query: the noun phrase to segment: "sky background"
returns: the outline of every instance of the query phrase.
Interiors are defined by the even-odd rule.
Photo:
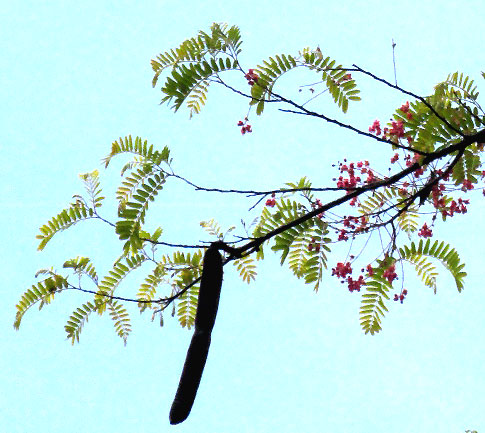
[[[483,195],[470,193],[470,212],[434,229],[436,239],[445,239],[457,248],[468,272],[464,293],[459,294],[441,267],[437,296],[413,277],[409,268],[404,280],[410,294],[403,305],[392,302],[380,335],[364,335],[358,322],[359,294],[351,294],[328,272],[318,294],[298,280],[272,256],[259,265],[258,279],[249,286],[241,281],[233,268],[226,267],[222,296],[208,361],[192,412],[185,423],[170,427],[168,416],[192,333],[168,318],[163,329],[130,306],[134,330],[125,348],[114,332],[109,316],[92,316],[74,347],[65,339],[64,324],[72,310],[90,298],[78,292],[65,292],[40,312],[35,308],[27,313],[18,332],[12,328],[17,300],[33,282],[36,269],[53,266],[59,270],[66,259],[79,255],[92,256],[100,275],[108,271],[119,250],[119,240],[101,221],[87,222],[55,237],[42,253],[36,252],[38,228],[69,203],[73,194],[83,191],[77,174],[97,169],[116,138],[130,134],[140,136],[159,146],[170,146],[176,171],[198,184],[212,187],[270,189],[305,176],[323,187],[337,174],[331,165],[344,158],[387,161],[393,153],[379,144],[325,123],[268,109],[261,118],[250,115],[254,133],[242,137],[236,123],[246,115],[248,102],[222,89],[211,89],[206,109],[190,121],[184,108],[175,114],[160,104],[160,88],[152,89],[150,59],[217,21],[240,26],[244,43],[240,60],[246,70],[274,53],[294,54],[305,46],[316,47],[346,66],[354,63],[392,81],[393,77],[391,39],[396,42],[397,80],[402,87],[424,95],[456,69],[470,75],[483,90],[483,1],[430,1],[264,2],[68,1],[35,2],[19,0],[2,5],[0,32],[0,149],[3,162],[0,182],[3,300],[0,304],[0,431],[10,432],[270,432],[395,433],[485,431],[485,380],[483,262]],[[198,223],[213,217],[227,227],[247,218],[253,199],[192,191],[181,183],[171,182],[150,211],[148,226],[162,226],[168,242],[193,243],[209,239]],[[407,99],[402,95],[356,75],[363,99],[340,118],[365,130],[377,118],[384,120]],[[116,163],[100,176],[107,198],[104,216],[115,219],[113,197],[122,163]],[[279,92],[298,98],[297,85],[317,80],[310,74],[283,80]],[[333,116],[337,113],[330,100],[322,96],[310,108]],[[134,296],[144,273],[120,287],[118,295]],[[372,260],[379,251],[370,249],[367,260]],[[344,258],[336,254],[331,263]],[[243,78],[237,84],[247,88]]]

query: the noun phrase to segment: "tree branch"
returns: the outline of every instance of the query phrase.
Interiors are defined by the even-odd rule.
[[[429,108],[431,112],[437,116],[440,120],[456,133],[462,137],[466,135],[452,125],[442,116],[428,103],[426,99],[418,95],[404,89],[396,85],[390,83],[384,79],[380,78],[373,74],[361,68],[354,64],[353,66],[357,68],[361,72],[371,77],[376,80],[385,84],[390,87],[398,90],[401,92],[411,96],[419,100]]]

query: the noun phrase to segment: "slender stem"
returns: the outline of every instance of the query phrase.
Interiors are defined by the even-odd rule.
[[[393,66],[394,70],[395,86],[397,86],[398,85],[397,80],[396,68],[395,55],[395,50],[396,44],[394,41],[394,39],[392,39],[392,48]]]
[[[456,133],[462,137],[465,137],[465,134],[448,122],[447,119],[442,116],[430,105],[426,99],[418,95],[404,89],[396,85],[394,85],[383,79],[378,77],[375,75],[361,68],[354,64],[354,66],[359,69],[359,71],[371,77],[376,80],[385,84],[390,87],[398,90],[403,93],[413,97],[419,100],[429,108],[431,112],[443,122],[449,128]]]

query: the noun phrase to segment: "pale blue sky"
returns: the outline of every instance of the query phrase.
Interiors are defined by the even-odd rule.
[[[0,29],[0,147],[3,163],[1,176],[3,301],[0,305],[0,390],[0,432],[212,432],[277,432],[388,433],[485,431],[485,382],[483,268],[483,196],[474,193],[468,214],[434,230],[437,238],[451,242],[458,250],[469,272],[464,292],[459,295],[444,272],[435,296],[409,273],[405,276],[410,295],[403,305],[392,303],[380,335],[364,336],[358,324],[359,295],[350,293],[328,274],[318,295],[294,277],[272,257],[260,264],[257,281],[248,286],[228,267],[208,361],[192,413],[183,425],[169,426],[168,415],[191,335],[170,318],[162,329],[132,308],[134,329],[126,348],[113,331],[109,317],[92,317],[83,331],[80,344],[73,347],[65,339],[63,325],[72,310],[87,299],[81,293],[65,293],[40,312],[35,309],[27,314],[18,333],[12,327],[16,302],[23,291],[33,283],[36,269],[53,265],[60,269],[64,260],[79,255],[92,256],[102,274],[117,255],[118,241],[101,222],[85,223],[54,239],[43,253],[36,252],[38,227],[69,203],[72,195],[83,190],[76,174],[98,168],[114,139],[128,134],[139,135],[159,146],[169,145],[178,172],[205,186],[267,189],[306,175],[321,186],[335,175],[331,165],[342,158],[375,160],[389,155],[378,144],[324,123],[269,110],[262,118],[252,118],[253,134],[242,137],[235,125],[247,112],[246,102],[220,89],[211,89],[206,110],[190,122],[184,109],[175,115],[165,106],[159,106],[160,89],[152,89],[150,59],[216,21],[239,25],[244,39],[242,61],[247,69],[269,55],[295,52],[306,46],[316,47],[345,65],[356,63],[392,81],[392,37],[396,42],[398,84],[424,95],[449,73],[459,70],[471,75],[482,89],[485,8],[482,1],[334,2],[206,2],[125,1],[37,2],[20,0],[3,5]],[[213,217],[227,225],[236,224],[253,202],[244,198],[196,193],[175,182],[161,193],[148,224],[163,225],[168,241],[195,243],[206,238],[199,228],[199,221]],[[365,128],[376,118],[384,119],[407,99],[358,76],[363,102],[350,108],[343,120]],[[119,164],[101,176],[110,198],[119,180]],[[324,97],[311,107],[326,113],[337,113]],[[134,295],[139,279],[120,288],[120,295]],[[298,95],[290,78],[279,91]],[[105,215],[114,219],[114,211],[106,206]]]

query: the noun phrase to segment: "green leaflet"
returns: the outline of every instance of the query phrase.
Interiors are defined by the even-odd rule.
[[[425,99],[426,103],[430,105],[446,122],[442,120],[422,101],[415,101],[410,104],[409,116],[398,109],[394,115],[394,119],[403,121],[408,136],[413,139],[413,147],[421,151],[432,152],[448,146],[459,141],[461,137],[458,131],[465,134],[471,134],[476,133],[479,127],[483,127],[483,120],[480,119],[477,101],[478,93],[472,79],[462,74],[455,73],[448,75],[446,80],[435,86],[434,93]]]
[[[131,324],[128,312],[127,311],[123,304],[116,300],[112,300],[107,303],[110,315],[113,321],[114,327],[116,332],[119,337],[123,339],[125,345],[126,347],[127,338],[131,331]]]
[[[130,200],[130,199],[142,196],[143,197],[148,198],[152,189],[157,187],[157,179],[151,177],[154,173],[154,166],[149,164],[145,164],[140,168],[138,168],[125,177],[118,188],[116,193],[116,197],[119,202],[118,210],[119,216],[126,208],[127,204]]]
[[[98,282],[98,277],[94,266],[88,257],[81,257],[77,257],[67,261],[63,264],[63,268],[72,268],[76,274],[80,276],[85,275],[89,276],[96,285]]]
[[[206,230],[210,235],[215,237],[220,240],[224,239],[224,234],[221,227],[218,222],[217,222],[213,219],[212,219],[208,221],[202,221],[200,222],[200,226]]]
[[[194,326],[197,307],[199,286],[191,286],[185,293],[181,295],[177,304],[177,315],[180,325],[190,330]],[[189,282],[187,279],[187,285]]]
[[[314,218],[312,221],[314,222],[312,239],[315,245],[320,245],[320,250],[314,248],[310,251],[307,244],[306,246],[307,256],[308,257],[304,264],[304,270],[303,274],[306,284],[314,283],[314,290],[318,292],[323,276],[323,270],[327,268],[327,260],[328,262],[327,253],[332,252],[329,246],[331,243],[331,239],[327,236],[329,232],[327,224],[319,218]]]
[[[82,196],[77,194],[73,196],[75,202],[71,204],[69,208],[62,210],[59,214],[55,216],[46,224],[40,227],[40,234],[35,237],[40,240],[38,250],[43,250],[52,237],[59,232],[67,229],[80,221],[93,218],[99,218],[95,209],[101,207],[104,197],[101,195],[102,191],[100,187],[98,170],[92,172],[79,175],[87,191],[90,205],[88,205],[87,200]]]
[[[322,73],[322,79],[333,98],[335,103],[341,108],[344,113],[347,112],[349,100],[357,101],[361,99],[358,95],[360,93],[354,79],[349,80],[345,78],[348,72],[342,65],[334,65],[337,63],[329,57],[323,58],[323,55],[318,55],[314,51],[310,51],[307,47],[303,52],[304,65],[310,69]]]
[[[460,185],[464,180],[468,180],[474,183],[477,182],[478,178],[481,174],[481,170],[479,170],[481,163],[480,157],[478,155],[476,149],[472,150],[468,149],[464,152],[463,156],[457,163],[453,169],[452,175],[452,179],[454,180],[456,185]]]
[[[145,278],[144,283],[141,284],[137,295],[137,299],[141,301],[138,305],[140,312],[144,312],[148,308],[153,306],[149,302],[155,299],[157,294],[157,289],[160,284],[164,282],[164,278],[166,274],[165,267],[161,264],[157,264],[151,273]],[[157,303],[154,307],[158,309],[159,307]]]
[[[401,229],[405,231],[409,238],[412,234],[418,230],[419,222],[419,215],[417,209],[414,205],[411,205],[405,212],[401,213],[397,219],[398,224]]]
[[[436,291],[436,275],[434,272],[434,268],[430,263],[425,260],[423,256],[427,256],[439,260],[452,275],[455,281],[456,286],[459,292],[464,288],[463,281],[467,274],[463,270],[465,265],[461,262],[457,251],[445,242],[436,240],[432,243],[429,238],[425,242],[421,239],[417,245],[413,242],[409,245],[399,249],[401,258],[408,261],[414,265],[418,274],[423,280],[426,285]]]
[[[270,216],[274,221],[273,226],[276,227],[280,226],[295,220],[306,213],[306,209],[298,202],[282,198],[276,202],[277,211]],[[291,244],[300,235],[306,231],[308,231],[312,224],[311,220],[292,228],[274,237],[274,244],[272,248],[273,251],[282,251],[281,258],[281,264],[283,264],[289,252]]]
[[[341,108],[344,113],[347,112],[348,106],[350,100],[360,100],[359,93],[355,80],[345,78],[347,71],[341,65],[335,66],[335,61],[330,59],[317,56],[306,47],[298,58],[290,55],[281,54],[263,61],[262,65],[258,65],[255,71],[259,78],[256,83],[252,86],[251,93],[252,98],[251,105],[257,105],[256,111],[258,115],[262,114],[265,102],[271,100],[275,83],[282,75],[297,67],[305,67],[309,69],[322,74],[322,81],[333,98],[335,103]]]
[[[151,63],[155,74],[152,81],[152,86],[156,85],[163,71],[167,68],[172,68],[162,87],[162,93],[166,96],[162,97],[162,102],[173,102],[172,108],[177,111],[185,101],[191,116],[199,113],[207,98],[207,93],[211,78],[224,71],[238,69],[237,55],[241,52],[241,38],[239,30],[236,26],[228,27],[227,25],[214,23],[211,27],[211,34],[200,31],[197,37],[187,39],[176,49],[172,49],[159,55]]]
[[[434,265],[427,260],[427,257],[435,258],[440,261],[450,272],[454,278],[458,291],[463,290],[463,280],[466,274],[463,270],[464,264],[461,263],[457,252],[446,243],[427,239],[426,241],[420,240],[418,244],[412,242],[408,247],[407,245],[399,249],[399,253],[400,257],[397,261],[407,261],[414,265],[417,273],[426,285],[436,291],[436,281],[437,273]],[[389,300],[389,292],[392,288],[392,284],[387,279],[383,277],[384,272],[391,264],[396,262],[395,258],[387,258],[385,261],[381,262],[379,267],[374,268],[374,274],[369,277],[365,284],[365,291],[362,296],[360,311],[360,320],[362,328],[366,334],[369,333],[374,334],[382,330],[381,321],[388,309],[384,303]]]
[[[112,143],[111,152],[102,160],[106,168],[114,157],[126,153],[133,154],[142,158],[134,162],[138,164],[142,164],[151,163],[155,165],[160,165],[162,162],[169,163],[170,151],[166,145],[161,151],[154,150],[153,145],[148,145],[147,140],[142,141],[142,139],[138,136],[133,140],[131,134],[123,139],[120,138]]]
[[[68,228],[80,221],[96,217],[93,209],[87,207],[81,203],[79,203],[61,211],[58,215],[54,217],[46,224],[39,228],[41,233],[35,237],[41,240],[37,249],[42,251],[55,234]]]
[[[264,207],[260,216],[259,221],[255,228],[253,232],[253,237],[257,238],[261,237],[275,229],[280,226],[278,215],[272,214],[270,210],[266,207]],[[257,253],[258,260],[264,258],[264,252],[263,245],[261,245]],[[269,241],[265,242],[268,243]]]
[[[101,196],[101,191],[99,179],[99,173],[97,169],[89,173],[81,174],[79,176],[83,181],[87,192],[91,202],[92,208],[96,208],[101,207],[102,201],[105,197]],[[83,200],[81,196],[76,195],[73,197]]]
[[[121,240],[127,240],[125,247],[125,251],[131,250],[135,253],[142,245],[139,235],[140,228],[143,223],[150,202],[154,200],[158,193],[163,187],[166,180],[164,174],[155,173],[148,177],[138,188],[136,183],[130,191],[132,197],[132,201],[127,201],[121,208],[119,215],[121,219],[116,224],[116,232]]]
[[[327,244],[331,240],[324,237],[328,232],[326,225],[318,219],[312,220],[316,225],[305,227],[302,225],[297,227],[303,229],[297,232],[292,239],[286,238],[285,241],[290,240],[291,244],[289,247],[288,264],[294,275],[299,278],[304,278],[306,284],[315,283],[314,290],[317,291],[322,278],[324,268],[327,268],[327,261],[326,252],[331,251]],[[321,246],[319,251],[313,248],[310,251],[309,247],[312,242]],[[282,253],[282,262],[285,255]]]
[[[411,255],[407,260],[414,265],[418,276],[420,277],[426,286],[433,289],[435,294],[437,290],[436,281],[438,274],[436,271],[436,267],[424,257],[419,254]]]
[[[97,292],[95,296],[96,305],[98,305],[97,312],[101,315],[105,310],[104,306],[108,303],[110,298],[121,282],[129,273],[141,266],[143,262],[147,260],[146,256],[139,254],[126,257],[122,260],[115,262],[112,268],[108,273],[101,281],[98,285]]]
[[[378,267],[374,269],[373,275],[369,277],[364,286],[364,292],[362,296],[360,311],[360,321],[363,331],[372,335],[382,330],[381,321],[388,309],[384,303],[390,299],[388,294],[392,287],[391,283],[383,277],[384,270],[391,265],[394,260],[390,257]]]
[[[198,301],[199,284],[198,284],[191,287],[180,296],[177,305],[177,317],[182,327],[186,327],[190,330],[195,322],[195,318]],[[175,281],[176,286],[179,291],[185,288],[188,284],[192,283],[195,279],[200,277],[203,268],[200,266],[196,268],[190,267],[186,267],[178,272]]]
[[[54,298],[54,294],[61,291],[68,286],[67,279],[57,274],[50,270],[42,270],[37,273],[48,273],[50,276],[34,285],[24,293],[16,306],[17,310],[14,323],[13,325],[15,329],[19,329],[24,314],[35,304],[39,303],[39,310],[46,304],[49,304]]]
[[[257,105],[256,112],[259,115],[263,113],[265,100],[270,100],[272,95],[272,90],[278,78],[279,78],[285,73],[298,66],[296,59],[290,55],[281,54],[263,61],[263,65],[258,65],[254,72],[258,75],[258,80],[251,87],[251,93],[252,99],[250,103],[252,105]]]
[[[177,111],[186,102],[191,118],[193,114],[199,114],[207,99],[207,92],[211,81],[221,81],[220,73],[230,70],[241,70],[238,60],[241,43],[240,30],[235,26],[229,27],[225,24],[212,24],[210,34],[200,31],[196,37],[190,38],[181,43],[179,47],[160,54],[151,63],[155,73],[151,84],[155,87],[162,73],[169,68],[169,72],[161,88],[163,94],[162,103],[172,103],[171,108]],[[347,71],[341,65],[335,66],[335,62],[329,58],[323,59],[323,56],[317,56],[307,48],[297,57],[287,54],[276,55],[265,60],[254,69],[259,78],[251,87],[251,105],[256,105],[256,112],[259,116],[263,112],[265,103],[272,98],[274,84],[285,73],[297,67],[304,67],[322,74],[322,80],[337,105],[346,113],[349,102],[360,100],[355,80],[346,78]]]
[[[361,201],[358,211],[362,215],[371,217],[382,212],[383,209],[390,209],[394,207],[401,210],[403,207],[403,198],[399,193],[399,189],[395,187],[387,187],[380,191],[373,191],[365,200]],[[410,205],[407,210],[398,216],[397,220],[399,228],[405,231],[408,237],[418,229],[419,216],[415,205]]]
[[[153,145],[148,145],[147,141],[137,137],[128,136],[112,143],[111,153],[102,160],[107,168],[113,157],[126,153],[134,154],[135,158],[124,166],[121,173],[124,178],[115,195],[119,201],[118,212],[121,219],[116,224],[116,232],[121,240],[126,240],[124,247],[125,254],[131,253],[135,254],[142,247],[143,243],[140,239],[141,230],[149,203],[154,200],[166,181],[166,175],[160,165],[163,163],[170,164],[170,151],[166,146],[160,151],[154,149]],[[147,234],[143,232],[146,238]]]
[[[70,339],[72,344],[79,341],[81,332],[91,313],[96,311],[99,312],[101,304],[96,302],[94,304],[90,302],[86,302],[72,312],[65,326],[65,330],[67,334],[67,338]],[[115,330],[119,337],[123,339],[125,346],[126,344],[128,335],[131,331],[131,325],[128,313],[123,304],[116,300],[109,300],[105,305],[107,305],[114,325]]]
[[[173,294],[178,293],[195,280],[201,276],[202,268],[202,262],[203,250],[198,250],[193,253],[185,253],[178,251],[174,252],[172,256],[164,255],[159,263],[169,268],[172,275]],[[190,329],[194,324],[197,305],[197,300],[199,285],[197,284],[190,288],[178,298],[177,309],[177,316],[181,325]]]
[[[327,224],[319,218],[313,218],[274,237],[272,251],[281,251],[281,265],[288,257],[288,266],[297,278],[304,278],[306,283],[314,283],[314,289],[317,290],[322,279],[323,269],[327,267],[327,254],[330,250],[329,246],[330,238],[326,237],[328,233]],[[276,211],[271,213],[268,208],[264,208],[259,222],[254,231],[253,236],[258,237],[263,235],[282,225],[290,223],[308,211],[299,203],[289,199],[282,198],[276,201]],[[262,246],[258,252],[258,258],[263,257]],[[318,250],[309,247],[313,243],[318,246]],[[288,184],[292,189],[294,184]],[[304,183],[305,187],[309,184]]]
[[[208,54],[213,56],[219,53],[230,53],[237,56],[241,51],[240,49],[242,42],[239,28],[235,26],[229,27],[225,24],[220,24],[214,23],[211,27],[211,33],[210,35],[202,31],[195,37],[187,39],[177,48],[158,55],[155,60],[151,60],[152,68],[155,72],[152,82],[153,88],[157,84],[158,78],[165,68],[176,68],[180,62],[198,62]]]
[[[93,312],[97,310],[97,308],[94,304],[90,302],[86,302],[76,309],[70,316],[65,326],[65,330],[67,334],[67,338],[70,339],[72,344],[79,341],[80,334],[84,325],[88,320],[89,315]]]
[[[249,284],[251,280],[255,280],[256,274],[257,276],[255,261],[252,256],[246,256],[241,258],[234,261],[233,263],[240,275],[243,280]]]
[[[190,93],[187,98],[187,106],[190,112],[190,117],[194,114],[199,114],[207,99],[207,93],[209,85],[209,82],[205,80],[202,80],[194,87]]]
[[[256,274],[256,265],[254,264],[254,260],[252,256],[246,256],[239,259],[233,261],[233,264],[237,269],[242,279],[249,284],[251,280],[255,280]],[[219,223],[212,219],[208,221],[201,221],[200,226],[204,228],[209,234],[219,240],[223,240],[227,234],[234,230],[236,226],[232,226],[224,232]]]
[[[108,273],[98,285],[97,280],[97,276],[93,266],[90,262],[88,258],[80,257],[64,262],[64,268],[73,268],[77,274],[87,274],[97,286],[97,292],[94,296],[94,303],[90,302],[85,303],[72,312],[65,326],[67,337],[71,340],[72,344],[79,341],[80,334],[91,313],[96,311],[100,316],[108,309],[114,325],[116,333],[123,339],[125,346],[127,341],[128,336],[131,331],[131,325],[128,313],[126,309],[120,301],[111,298],[114,292],[124,278],[132,271],[138,268],[147,258],[140,255],[135,255],[116,262]]]
[[[380,211],[383,207],[386,208],[391,206],[400,200],[401,198],[399,195],[398,189],[394,187],[383,188],[381,191],[374,190],[365,200],[361,201],[359,208],[359,213],[362,215],[371,216],[376,213]]]
[[[449,74],[445,80],[435,86],[435,94],[452,101],[464,100],[475,101],[477,100],[479,93],[476,86],[474,85],[474,81],[462,73],[454,72],[456,73]]]
[[[314,194],[309,190],[312,186],[312,184],[310,180],[305,176],[301,178],[300,178],[298,182],[296,183],[289,182],[285,184],[288,189],[296,189],[300,190],[304,197],[311,201],[314,199]],[[309,189],[305,191],[305,188]],[[297,192],[293,192],[294,195]]]

